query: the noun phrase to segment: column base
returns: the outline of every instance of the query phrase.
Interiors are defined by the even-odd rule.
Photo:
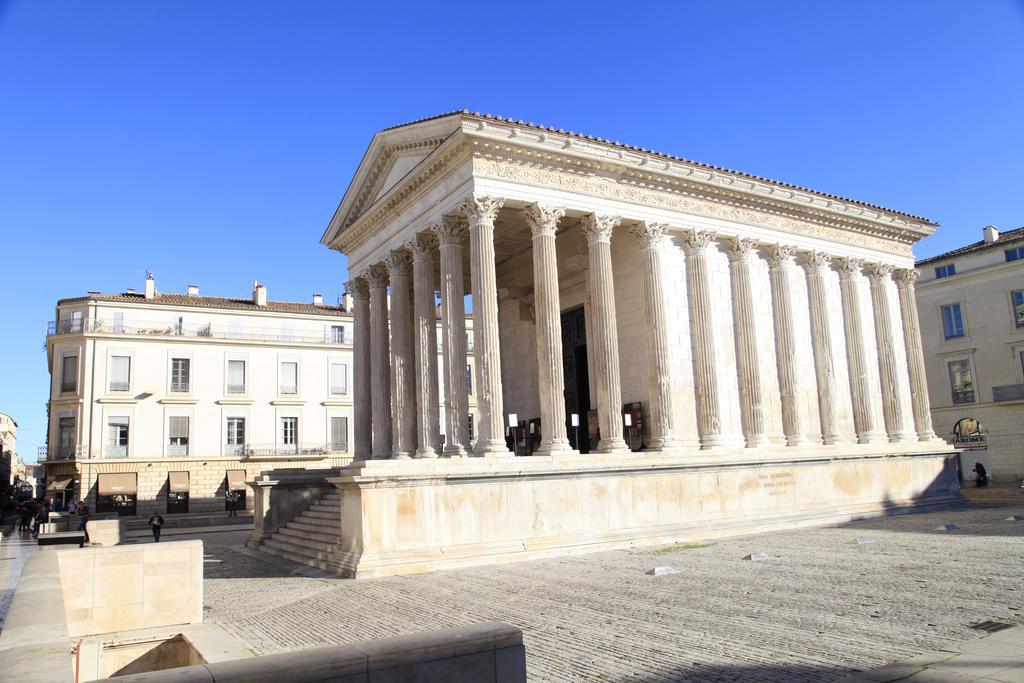
[[[608,453],[626,451],[630,450],[623,438],[619,437],[613,438],[601,439],[594,450],[597,453]]]
[[[823,434],[821,438],[823,445],[834,445],[839,444],[844,442],[842,435],[838,434]]]
[[[446,445],[442,451],[442,457],[451,458],[462,458],[469,457],[471,454],[469,450],[460,444],[454,445]]]
[[[726,445],[726,441],[720,434],[700,436],[700,449],[705,450]]]
[[[417,459],[435,459],[439,457],[437,450],[432,447],[422,449],[418,449],[415,453],[413,457]]]
[[[916,433],[904,432],[898,432],[888,435],[888,440],[890,443],[913,442],[918,440]]]
[[[768,445],[770,443],[766,435],[762,434],[750,437],[745,440],[745,448],[755,448]]]
[[[407,460],[412,458],[414,454],[411,452],[402,451],[400,452],[396,452],[391,455],[391,459]]]
[[[938,438],[936,434],[932,431],[928,431],[918,435],[918,441],[923,442],[929,442],[939,440],[943,440]]]
[[[874,432],[857,434],[857,443],[861,444],[882,443],[888,440],[885,434]]]
[[[533,452],[533,455],[541,456],[562,455],[579,455],[579,451],[572,449],[571,445],[567,438],[562,438],[545,441],[543,439],[537,450]]]
[[[796,447],[807,445],[811,442],[804,434],[797,434],[795,435],[790,435],[786,436],[786,442],[787,446]]]
[[[493,440],[485,442],[479,439],[473,451],[474,455],[481,457],[496,458],[514,457],[514,453],[510,451],[503,440]]]

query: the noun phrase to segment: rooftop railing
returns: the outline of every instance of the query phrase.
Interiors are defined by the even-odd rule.
[[[161,321],[134,320],[127,322],[104,319],[95,319],[86,321],[78,320],[49,321],[47,329],[47,336],[70,334],[92,333],[148,337],[181,337],[226,339],[342,345],[348,343],[343,335],[334,330],[319,331],[272,328],[237,327],[229,325],[202,324]]]

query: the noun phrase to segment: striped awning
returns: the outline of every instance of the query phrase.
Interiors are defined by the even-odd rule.
[[[102,473],[98,475],[98,491],[99,495],[108,495],[133,494],[137,493],[137,475],[133,472],[126,473]]]
[[[188,492],[190,488],[190,477],[188,471],[172,471],[168,473],[168,484],[170,492]]]
[[[231,491],[245,491],[247,487],[245,483],[246,470],[227,470],[226,476],[227,480],[227,489]]]

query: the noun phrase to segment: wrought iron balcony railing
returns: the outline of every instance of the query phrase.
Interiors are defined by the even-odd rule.
[[[348,442],[343,443],[293,444],[248,444],[240,445],[227,443],[224,447],[224,453],[228,455],[236,455],[242,457],[277,457],[326,455],[344,453],[348,453]]]
[[[179,337],[208,338],[339,345],[350,343],[345,337],[329,329],[320,331],[271,328],[238,327],[227,325],[180,323],[175,321],[135,320],[123,322],[106,319],[94,319],[89,321],[75,320],[49,321],[47,328],[47,336],[70,334],[89,333],[151,337]]]
[[[123,458],[127,457],[128,447],[124,445],[108,445],[104,447],[104,456],[108,458]]]
[[[178,382],[176,383],[171,383],[170,387],[170,391],[176,393],[188,393],[190,390],[190,382]]]
[[[168,456],[179,457],[188,456],[189,452],[189,448],[188,444],[168,444]]]
[[[1010,385],[993,386],[993,401],[997,402],[1024,400],[1024,384],[1010,384]]]

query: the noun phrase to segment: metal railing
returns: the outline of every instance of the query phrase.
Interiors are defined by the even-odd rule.
[[[245,385],[230,385],[230,383],[227,387],[227,394],[244,394],[246,390],[245,389]]]
[[[109,391],[113,391],[124,392],[128,391],[130,386],[128,382],[117,382],[111,381],[109,384]]]
[[[993,386],[993,401],[998,402],[1024,400],[1024,384],[1008,384],[1010,385]]]
[[[188,456],[189,452],[189,448],[188,444],[168,444],[168,456],[177,457]]]
[[[84,447],[80,445],[61,446],[57,445],[52,447],[53,451],[53,455],[51,459],[49,452],[50,447],[44,446],[39,446],[37,450],[37,459],[40,461],[52,459],[53,460],[72,460],[86,455]]]
[[[190,382],[178,382],[176,383],[171,383],[170,387],[170,391],[176,393],[186,393],[190,391]]]
[[[73,320],[49,321],[47,328],[47,336],[83,333],[81,332],[134,336],[160,336],[227,339],[343,345],[349,342],[329,329],[322,331],[301,330],[293,331],[280,328],[237,328],[229,325],[199,324],[187,324],[174,321],[157,321],[135,320],[124,322],[116,322],[111,319],[94,319],[89,321]]]
[[[126,458],[128,454],[128,447],[123,445],[108,445],[104,447],[104,456],[108,458]]]
[[[246,444],[242,445],[228,444],[224,445],[224,454],[229,455],[235,455],[243,457],[278,457],[324,455],[348,452],[348,442],[343,443],[291,444]]]

